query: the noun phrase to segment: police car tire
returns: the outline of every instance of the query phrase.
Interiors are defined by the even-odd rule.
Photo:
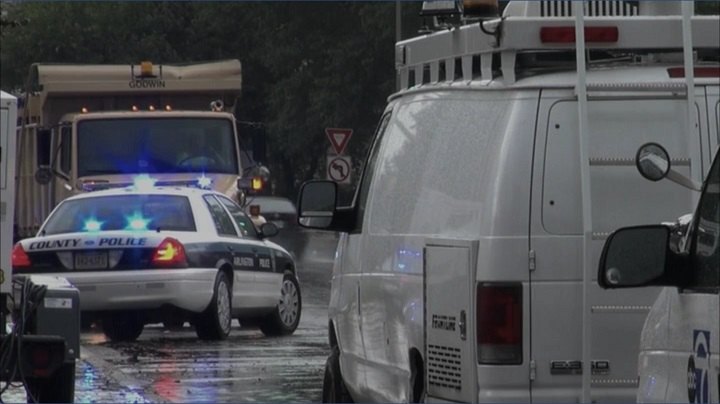
[[[50,377],[37,379],[27,379],[27,403],[74,403],[75,381],[75,363],[61,365]]]
[[[346,387],[343,379],[341,373],[339,361],[339,350],[337,346],[332,348],[331,353],[326,362],[323,382],[322,401],[324,403],[352,403],[354,402]]]
[[[261,319],[258,323],[259,327],[263,334],[270,337],[288,335],[292,334],[296,329],[299,323],[301,315],[302,303],[300,288],[297,279],[292,273],[286,272],[283,278],[283,282],[281,288],[281,300],[271,313]],[[284,304],[282,299],[285,299],[287,289],[290,287],[297,293],[297,314],[292,324],[286,324],[282,318],[281,309]],[[290,282],[292,286],[286,284],[286,282]]]
[[[195,322],[196,335],[202,340],[223,340],[227,338],[230,332],[233,317],[229,315],[228,324],[222,326],[218,308],[218,297],[220,288],[225,288],[228,299],[228,309],[231,314],[232,294],[230,284],[224,271],[218,271],[215,281],[213,297],[209,305],[197,318]]]
[[[107,338],[114,342],[129,342],[134,341],[143,333],[144,323],[139,313],[129,311],[127,312],[116,312],[106,315],[102,320],[103,331]]]

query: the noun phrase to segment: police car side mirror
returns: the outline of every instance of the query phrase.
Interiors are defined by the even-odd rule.
[[[279,232],[279,230],[275,224],[271,222],[263,223],[260,227],[260,237],[263,238],[268,238],[276,236]]]
[[[335,182],[323,180],[313,180],[303,183],[300,192],[298,206],[298,223],[302,226],[307,228],[322,229],[329,229],[332,222],[336,207],[337,197],[337,185]]]
[[[669,248],[670,228],[664,225],[651,225],[622,228],[616,231],[607,239],[601,256],[597,281],[600,287],[607,289],[634,287],[665,284],[666,270],[673,254]]]

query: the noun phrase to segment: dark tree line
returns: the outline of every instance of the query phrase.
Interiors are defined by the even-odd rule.
[[[276,193],[293,197],[302,181],[324,175],[325,155],[329,144],[324,133],[325,127],[350,127],[355,131],[347,151],[359,166],[387,98],[395,90],[394,52],[396,3],[390,2],[3,2],[0,61],[3,90],[15,92],[23,88],[30,65],[35,62],[54,63],[139,63],[142,59],[167,64],[236,58],[243,63],[243,94],[237,111],[241,130],[251,134],[261,134],[267,141],[265,164],[269,165],[273,174]],[[402,2],[403,37],[414,36],[420,24],[418,14],[420,2]]]

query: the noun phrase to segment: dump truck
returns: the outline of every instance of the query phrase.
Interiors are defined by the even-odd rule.
[[[242,204],[253,185],[261,187],[262,177],[253,180],[253,174],[269,175],[266,169],[255,163],[249,149],[241,142],[234,113],[241,90],[241,64],[239,60],[221,61],[180,65],[154,64],[148,60],[139,64],[109,65],[35,64],[31,66],[25,94],[21,97],[17,146],[17,176],[14,239],[33,236],[56,204],[74,194],[101,189],[130,186],[138,176],[147,176],[158,185],[194,185],[220,191]]]

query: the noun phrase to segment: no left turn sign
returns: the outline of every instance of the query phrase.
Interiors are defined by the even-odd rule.
[[[350,157],[346,156],[337,156],[329,155],[327,161],[327,178],[338,183],[345,184],[350,183],[351,163]]]

